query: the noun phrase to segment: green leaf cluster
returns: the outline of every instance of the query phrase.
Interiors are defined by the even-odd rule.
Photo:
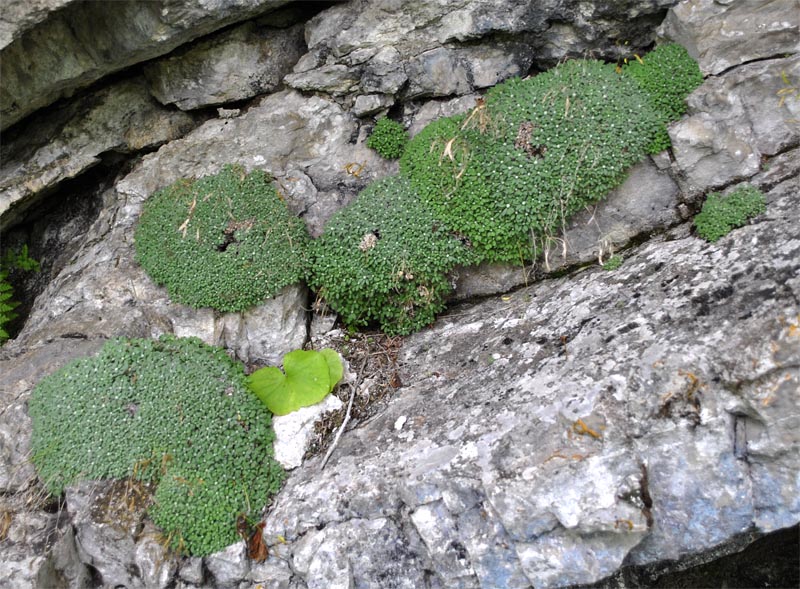
[[[628,168],[642,158],[661,125],[661,118],[631,78],[617,74],[614,66],[591,60],[573,60],[529,79],[512,79],[493,88],[471,113],[436,120],[411,140],[401,160],[401,174],[407,177],[424,202],[444,224],[469,238],[481,260],[519,263],[533,258],[541,241],[561,229],[570,215],[605,196],[624,179]]]
[[[205,345],[197,339],[165,336],[159,340],[121,339],[109,341],[96,357],[79,359],[44,379],[35,387],[28,405],[33,425],[31,447],[33,464],[50,492],[59,495],[66,486],[81,480],[116,479],[133,476],[156,483],[155,501],[149,513],[176,547],[180,543],[190,555],[208,555],[237,541],[235,521],[237,514],[262,507],[279,488],[285,473],[273,457],[271,414],[249,390],[242,366],[232,361],[223,350]]]
[[[685,98],[703,82],[703,76],[696,61],[692,58],[684,47],[674,43],[669,43],[657,47],[642,59],[629,61],[623,70],[624,75],[631,77],[642,92],[646,94],[652,105],[661,118],[663,125],[648,148],[648,153],[657,153],[672,146],[665,124],[679,119],[686,111]]]
[[[367,141],[367,146],[377,151],[379,155],[386,159],[397,159],[402,155],[408,140],[408,135],[403,126],[403,125],[391,119],[385,117],[377,121],[372,133]]]
[[[172,299],[196,307],[211,307],[225,312],[245,310],[276,294],[283,287],[303,279],[307,271],[307,250],[309,239],[304,223],[289,212],[266,173],[257,170],[247,175],[241,166],[228,165],[217,174],[196,180],[180,180],[150,197],[144,206],[135,235],[136,259],[156,283],[165,285]]]
[[[746,224],[748,220],[766,211],[766,202],[763,193],[752,185],[742,185],[724,197],[721,193],[709,193],[700,213],[695,216],[694,222],[698,235],[710,242],[715,242],[733,230]]]
[[[18,316],[13,310],[20,304],[16,301],[12,300],[13,294],[13,289],[11,285],[8,281],[8,272],[4,270],[0,269],[0,345],[9,338],[9,333],[5,330],[5,326]]]
[[[18,316],[14,311],[19,305],[18,301],[13,300],[13,288],[8,279],[11,271],[17,270],[38,272],[40,268],[39,262],[29,256],[27,245],[23,245],[19,252],[12,249],[7,250],[0,261],[0,344],[4,343],[10,336],[5,326]]]
[[[283,359],[284,373],[278,367],[265,367],[254,372],[248,378],[248,387],[267,407],[274,415],[284,415],[301,408],[319,403],[330,393],[343,376],[343,366],[339,354],[332,349],[327,348],[320,351],[295,350],[285,355]]]
[[[428,208],[423,206],[408,180],[400,175],[377,181],[362,191],[352,204],[336,213],[329,221],[322,236],[314,241],[311,248],[313,256],[311,284],[338,313],[345,324],[352,327],[363,327],[374,321],[389,335],[408,334],[430,324],[444,307],[446,295],[452,291],[451,281],[448,275],[455,266],[473,263],[475,258],[465,239],[452,231]]]

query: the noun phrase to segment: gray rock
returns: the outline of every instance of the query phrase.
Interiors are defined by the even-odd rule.
[[[389,107],[395,102],[392,96],[381,94],[369,94],[367,95],[361,95],[356,97],[354,103],[352,111],[357,117],[362,117],[377,113]]]
[[[293,568],[300,575],[360,586],[382,587],[380,579],[391,577],[396,586],[558,587],[595,582],[626,563],[652,563],[722,547],[748,529],[761,534],[798,523],[797,484],[800,371],[797,301],[800,296],[798,170],[795,161],[794,176],[769,190],[767,213],[713,245],[688,234],[684,225],[667,239],[653,240],[629,252],[624,265],[613,273],[596,269],[538,283],[506,297],[487,300],[440,319],[433,328],[408,337],[401,352],[403,386],[380,416],[343,436],[327,468],[321,474],[313,463],[293,473],[267,518],[267,537],[285,536],[294,555]],[[405,546],[410,563],[393,570],[386,546]],[[374,565],[368,573],[359,571],[354,555]],[[382,526],[380,543],[363,523]],[[426,581],[414,576],[430,570]]]
[[[4,4],[4,9],[0,19],[0,49],[4,48],[14,40],[31,28],[44,20],[53,12],[72,2],[74,0],[8,0]]]
[[[16,11],[11,18],[18,14],[23,20],[19,30],[29,27],[1,50],[4,83],[0,92],[0,112],[3,130],[38,109],[111,73],[132,65],[167,53],[184,43],[236,22],[247,19],[286,4],[288,0],[221,0],[211,11],[203,0],[192,0],[176,6],[165,0],[143,3],[104,2],[87,4],[82,2],[56,3],[58,10],[44,9],[49,11],[45,19],[35,15],[35,10]]]
[[[249,575],[249,580],[256,585],[260,585],[265,589],[291,589],[293,574],[289,565],[285,560],[271,556],[267,560],[262,563],[252,563]]]
[[[589,209],[581,211],[570,218],[565,229],[560,235],[549,238],[533,268],[527,268],[506,264],[484,264],[474,267],[459,268],[453,280],[457,287],[452,297],[456,300],[505,292],[514,287],[530,283],[535,271],[550,273],[560,271],[567,267],[593,262],[604,263],[612,255],[623,248],[638,236],[665,229],[680,221],[678,207],[680,195],[678,187],[667,172],[660,171],[649,158],[634,166],[623,184],[614,190],[603,200]]]
[[[246,99],[256,95],[273,91],[278,87],[284,75],[288,74],[305,50],[302,24],[286,29],[280,29],[261,26],[255,21],[251,21],[196,44],[185,50],[179,50],[172,55],[145,65],[144,72],[154,96],[163,104],[173,104],[184,110]]]
[[[367,2],[339,4],[310,20],[306,30],[309,52],[286,79],[289,86],[308,91],[316,90],[336,94],[402,94],[406,98],[418,96],[443,96],[465,94],[527,72],[534,58],[542,65],[551,65],[566,57],[576,57],[591,51],[601,57],[618,58],[653,41],[652,31],[663,10],[676,0],[630,2],[624,5],[611,2],[584,3],[578,10],[572,3],[558,0],[534,6],[517,0],[461,0],[444,4],[426,3],[407,4],[391,0],[375,0]],[[625,38],[630,44],[626,48],[611,40]]]
[[[204,581],[203,559],[199,557],[191,557],[186,559],[179,568],[178,573],[180,580],[196,585],[201,585]]]
[[[237,587],[241,581],[247,577],[250,570],[250,562],[247,557],[245,543],[243,542],[237,542],[226,549],[211,555],[203,559],[206,567],[212,578],[211,580],[212,586],[221,589],[227,589],[233,587]]]
[[[77,550],[82,562],[93,567],[100,576],[106,586],[122,586],[132,589],[152,587],[143,576],[139,565],[143,558],[150,561],[145,551],[137,551],[136,539],[143,530],[144,511],[142,505],[130,510],[128,504],[129,497],[125,481],[88,481],[66,488],[66,502],[75,531]],[[153,557],[165,559],[164,551],[162,547]],[[155,569],[155,559],[146,565],[146,569]],[[174,566],[166,565],[168,571],[174,571]]]
[[[787,87],[784,76],[791,81],[800,79],[800,56],[760,62],[738,67],[718,77],[710,78],[688,98],[689,116],[670,126],[670,132],[677,169],[685,180],[684,189],[691,194],[726,185],[733,181],[748,178],[760,170],[762,156],[770,156],[800,144],[800,126],[792,121],[800,120],[800,101],[792,93],[782,97],[780,92]]]
[[[335,395],[328,395],[324,400],[314,405],[302,408],[282,416],[273,416],[272,424],[275,435],[275,441],[273,445],[276,459],[285,469],[290,470],[301,466],[309,443],[313,435],[316,422],[322,418],[324,414],[341,409],[343,405],[342,401]]]
[[[666,18],[659,30],[659,36],[678,42],[685,47],[699,63],[704,74],[716,75],[735,66],[755,60],[782,56],[800,51],[800,22],[796,16],[800,8],[796,0],[751,0],[747,2],[720,2],[716,0],[696,0],[691,2],[681,2],[669,10]]]
[[[465,113],[476,107],[476,99],[480,98],[480,94],[471,94],[464,96],[444,101],[438,100],[433,100],[427,101],[415,112],[408,115],[412,120],[409,130],[409,135],[413,137],[432,121],[442,117],[445,117]]]
[[[85,96],[71,101],[57,111],[35,119],[10,133],[4,139],[0,154],[0,228],[7,227],[23,217],[25,210],[35,203],[40,195],[51,190],[64,180],[75,177],[101,161],[101,156],[109,152],[127,154],[154,147],[183,135],[195,126],[195,119],[187,114],[162,108],[149,94],[142,78],[135,78],[114,84]]]

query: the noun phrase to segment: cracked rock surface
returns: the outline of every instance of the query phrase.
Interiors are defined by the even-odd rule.
[[[767,214],[712,246],[689,234],[686,226],[641,247],[614,273],[593,269],[568,277],[551,280],[479,304],[456,308],[435,327],[408,338],[402,352],[404,385],[380,417],[345,436],[322,474],[312,466],[293,475],[267,519],[266,538],[287,538],[295,571],[311,588],[319,577],[344,582],[352,575],[358,587],[553,587],[596,582],[624,563],[646,564],[708,550],[745,531],[767,532],[795,524],[800,518],[800,489],[795,475],[800,467],[800,250],[798,176],[769,190]],[[391,584],[382,584],[364,562],[383,562]],[[432,571],[435,581],[416,578],[422,569]],[[405,564],[392,570],[388,562]]]

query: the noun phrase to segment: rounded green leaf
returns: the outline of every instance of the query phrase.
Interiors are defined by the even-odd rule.
[[[274,415],[285,415],[300,408],[318,403],[329,393],[341,378],[343,370],[338,354],[332,350],[314,351],[296,350],[285,355],[283,359],[284,373],[274,367],[266,367],[252,373],[248,379],[248,384],[251,390],[267,407]]]

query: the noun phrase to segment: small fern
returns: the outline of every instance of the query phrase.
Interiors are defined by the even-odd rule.
[[[19,303],[12,300],[13,290],[10,284],[7,280],[8,275],[8,271],[0,271],[0,345],[9,338],[9,334],[4,327],[18,315],[12,311],[17,307]]]

